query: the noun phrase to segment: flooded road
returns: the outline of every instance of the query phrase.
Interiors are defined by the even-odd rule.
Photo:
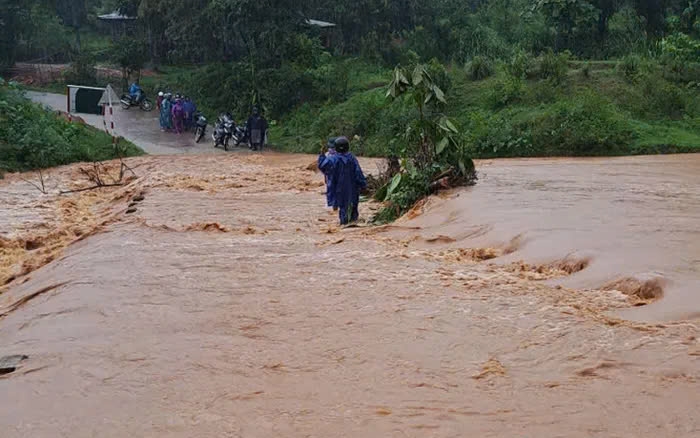
[[[15,373],[0,376],[0,392],[9,401],[0,407],[2,437],[228,436],[233,437],[413,437],[436,436],[697,437],[700,433],[700,349],[697,322],[669,316],[696,313],[697,298],[691,292],[698,246],[692,225],[698,221],[696,158],[692,157],[637,158],[613,160],[484,161],[479,186],[433,199],[422,214],[391,227],[337,229],[334,215],[323,207],[323,178],[307,168],[314,156],[219,154],[128,158],[137,175],[127,186],[66,196],[40,194],[15,174],[0,182],[2,238],[0,246],[9,281],[0,295],[0,355],[27,354]],[[674,285],[639,309],[640,297],[597,287],[613,278],[657,272]],[[80,187],[79,164],[51,171],[51,187]],[[568,255],[590,258],[586,269],[567,277],[575,264],[550,263]],[[652,317],[643,323],[621,318],[631,309],[635,320],[648,310]],[[676,313],[675,296],[687,297],[686,312]],[[361,215],[366,219],[376,206],[362,204]]]
[[[405,225],[421,229],[411,233],[420,239],[415,242],[420,246],[436,246],[425,240],[433,240],[447,247],[496,247],[509,254],[501,259],[502,264],[523,260],[537,264],[566,261],[569,265],[578,261],[584,270],[555,283],[578,289],[608,287],[621,287],[630,293],[641,293],[652,299],[664,297],[652,305],[618,313],[623,317],[643,321],[658,321],[700,318],[700,176],[700,155],[676,155],[671,156],[578,159],[497,160],[480,162],[481,182],[474,187],[446,199],[434,200],[429,211]]]
[[[313,156],[274,154],[210,154],[211,144],[194,146],[188,137],[157,132],[155,114],[117,111],[117,129],[154,154],[205,152],[200,154],[137,157],[126,160],[135,173],[124,186],[59,195],[58,191],[89,186],[78,164],[47,171],[47,196],[27,183],[35,175],[7,175],[0,186],[0,355],[27,355],[14,372],[0,376],[0,390],[7,402],[0,407],[2,438],[166,436],[171,437],[463,437],[565,436],[570,437],[700,437],[700,333],[700,233],[700,155],[593,159],[496,160],[479,162],[480,184],[431,198],[426,204],[391,226],[338,229],[335,215],[323,207],[323,178],[308,169]],[[361,218],[368,219],[377,205],[362,204]],[[55,95],[31,97],[58,106]],[[100,117],[85,120],[102,127]],[[376,163],[367,160],[364,169],[373,170]],[[104,171],[118,172],[115,162]]]

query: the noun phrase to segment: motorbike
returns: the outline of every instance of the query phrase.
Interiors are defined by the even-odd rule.
[[[140,100],[137,102],[131,95],[127,94],[123,94],[120,99],[120,102],[123,109],[128,109],[133,106],[138,106],[144,111],[151,111],[153,108],[153,104],[146,96],[142,94]]]
[[[223,144],[224,150],[228,151],[229,142],[232,138],[235,124],[231,116],[226,113],[218,118],[212,133],[212,138],[214,141],[214,148],[219,147],[218,146]]]
[[[204,137],[206,130],[207,124],[207,120],[200,111],[194,114],[195,126],[195,142],[198,143]]]
[[[248,134],[246,126],[236,125],[234,129],[233,138],[235,146],[238,146],[244,143],[248,143]]]

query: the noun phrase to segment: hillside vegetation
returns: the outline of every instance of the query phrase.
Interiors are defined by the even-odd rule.
[[[9,19],[2,32],[14,31],[12,37],[4,36],[3,64],[52,52],[52,59],[73,61],[64,80],[88,84],[100,84],[94,70],[95,63],[117,67],[125,74],[124,83],[138,77],[142,66],[154,67],[159,74],[141,78],[150,93],[165,90],[190,94],[210,117],[229,109],[241,120],[254,105],[260,105],[273,123],[272,140],[278,148],[294,151],[314,151],[325,137],[342,134],[358,138],[353,148],[367,155],[392,155],[408,148],[402,132],[417,110],[402,98],[403,103],[384,98],[394,67],[412,68],[419,64],[429,65],[430,74],[447,96],[447,105],[439,109],[459,127],[459,136],[474,157],[558,155],[604,155],[694,151],[699,147],[700,47],[700,0],[438,0],[431,2],[369,0],[328,2],[317,0],[168,0],[30,0],[31,8],[21,9],[7,5]],[[110,42],[106,26],[98,24],[97,14],[115,11],[138,18],[123,35]],[[310,24],[308,18],[325,20],[336,25],[327,28]]]
[[[119,139],[118,149],[113,145],[111,136],[90,126],[79,123],[71,123],[56,113],[30,101],[22,95],[21,91],[11,84],[0,82],[0,173],[32,170],[83,161],[90,162],[143,154],[142,150],[123,139]]]

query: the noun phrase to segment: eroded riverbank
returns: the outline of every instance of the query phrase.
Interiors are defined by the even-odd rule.
[[[65,251],[57,244],[50,264],[17,277],[0,297],[0,339],[4,354],[28,354],[18,371],[0,379],[0,388],[14,400],[0,410],[0,423],[9,437],[98,436],[458,436],[646,436],[691,437],[700,433],[695,407],[700,403],[700,346],[694,321],[632,322],[614,316],[638,301],[622,293],[547,283],[567,276],[563,266],[549,266],[560,254],[551,252],[538,263],[527,233],[508,258],[489,260],[529,226],[560,235],[548,245],[572,233],[551,224],[567,210],[556,195],[565,186],[555,171],[545,172],[552,179],[538,183],[531,166],[482,167],[482,184],[396,227],[338,230],[333,215],[323,208],[323,178],[305,169],[310,157],[240,154],[211,156],[143,157],[127,160],[138,175],[127,187],[64,197],[38,195],[14,175],[2,182],[0,194],[16,206],[2,211],[2,224],[24,224],[4,239],[28,241],[38,224],[72,230]],[[589,215],[570,220],[574,231],[591,222],[592,214],[605,200],[570,188],[567,197]],[[483,226],[506,206],[513,229]],[[52,173],[58,184],[73,184],[76,165]],[[632,226],[622,214],[604,242]],[[605,193],[591,176],[592,193]],[[573,180],[579,168],[564,168]],[[42,249],[24,245],[25,255]],[[517,260],[532,256],[528,266]],[[518,208],[531,213],[515,217]],[[548,200],[562,208],[546,208]]]

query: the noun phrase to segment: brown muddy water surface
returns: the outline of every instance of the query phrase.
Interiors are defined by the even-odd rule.
[[[499,262],[506,263],[522,260],[537,264],[564,262],[573,269],[586,269],[555,283],[578,289],[622,286],[622,291],[639,294],[646,301],[665,298],[643,308],[618,313],[628,318],[644,321],[657,320],[700,319],[700,155],[677,155],[673,156],[579,159],[500,160],[480,162],[482,183],[439,200],[432,199],[430,211],[405,224],[419,229],[412,234],[418,241],[446,243],[448,247],[499,247],[499,254],[507,253]]]
[[[479,185],[431,199],[423,209],[389,227],[337,229],[333,214],[323,209],[323,178],[306,169],[313,156],[221,154],[128,159],[138,176],[123,187],[59,196],[56,188],[81,187],[78,164],[50,171],[50,195],[40,194],[15,174],[0,183],[0,283],[8,282],[0,298],[0,355],[28,355],[15,372],[0,377],[2,437],[123,437],[128,436],[207,437],[384,437],[541,436],[592,437],[700,437],[700,344],[698,340],[699,181],[700,156],[581,160],[523,160],[482,162]],[[363,204],[360,214],[367,219],[375,205]]]

